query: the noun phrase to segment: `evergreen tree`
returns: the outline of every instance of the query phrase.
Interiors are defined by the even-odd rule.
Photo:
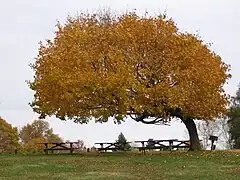
[[[235,97],[233,97],[232,105],[231,106],[228,115],[229,119],[229,123],[230,129],[229,131],[232,142],[233,148],[236,149],[240,149],[240,85]]]
[[[117,141],[116,139],[116,141],[118,144],[120,150],[124,150],[125,151],[130,149],[131,147],[129,143],[128,143],[126,138],[125,137],[122,132],[119,134]]]

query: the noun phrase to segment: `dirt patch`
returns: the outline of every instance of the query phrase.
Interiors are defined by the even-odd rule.
[[[230,150],[226,150],[230,152],[240,153],[240,149],[234,149]]]
[[[129,178],[129,177],[133,178],[133,176],[127,173],[115,172],[103,172],[96,171],[92,172],[89,172],[85,173],[84,177],[81,177],[81,179],[86,179],[101,178],[105,177],[107,178],[111,178],[109,177],[114,178],[114,177],[117,178],[115,177],[122,178]]]
[[[232,168],[228,168],[228,172],[232,174],[236,174],[240,175],[240,167],[230,167]]]

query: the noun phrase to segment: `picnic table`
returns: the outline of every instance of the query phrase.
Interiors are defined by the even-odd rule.
[[[164,150],[168,150],[172,151],[175,147],[176,149],[183,148],[189,148],[190,142],[189,144],[189,140],[183,140],[173,139],[157,140],[150,139],[146,141],[135,141],[135,143],[141,143],[142,145],[143,146],[139,147],[139,151],[143,151],[145,154],[145,150],[151,150],[155,149]],[[165,144],[163,143],[167,143],[167,145]]]
[[[119,143],[117,142],[98,142],[100,143],[96,143],[94,144],[102,146],[101,147],[96,149],[99,149],[97,150],[101,152],[104,151],[106,152],[108,150],[116,151],[118,150],[122,150],[126,151],[126,149],[122,149]],[[126,142],[126,144],[128,144],[131,142]]]
[[[51,151],[53,153],[55,151],[64,151],[69,150],[70,152],[70,154],[72,154],[74,150],[74,149],[78,149],[79,148],[73,147],[73,144],[77,144],[79,142],[45,142],[43,143],[37,143],[40,144],[46,145],[45,146],[44,150],[45,154],[48,154],[48,151]]]

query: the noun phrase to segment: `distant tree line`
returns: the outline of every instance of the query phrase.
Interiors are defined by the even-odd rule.
[[[29,123],[21,128],[19,129],[18,129],[7,122],[7,121],[0,117],[0,153],[13,153],[17,151],[24,152],[39,152],[43,150],[43,145],[38,143],[47,142],[60,142],[64,140],[58,135],[54,133],[52,128],[50,128],[49,123],[45,121],[41,120],[36,120],[31,123]]]
[[[12,152],[20,146],[19,141],[19,137],[17,128],[11,126],[11,124],[7,123],[5,120],[0,117],[0,153],[7,153]]]
[[[235,96],[233,97],[232,98],[232,103],[229,111],[228,116],[229,129],[230,139],[232,143],[232,148],[236,149],[240,149],[240,84],[239,86]]]
[[[199,136],[200,136],[203,148],[205,149],[209,148],[209,138],[211,135],[215,135],[219,137],[219,138],[218,142],[226,149],[240,149],[240,84],[239,86],[235,96],[231,97],[231,103],[229,107],[228,112],[225,116],[214,121],[200,121],[196,122],[196,126],[198,131]]]
[[[9,123],[7,121],[0,117],[0,154],[3,153],[39,153],[44,151],[44,145],[40,143],[47,142],[63,142],[64,140],[59,135],[54,133],[48,122],[43,120],[36,120],[31,123],[26,124],[26,125],[19,129],[15,127],[14,127]],[[123,150],[130,150],[131,146],[130,145],[125,137],[121,131],[116,141],[120,148],[118,149]],[[77,143],[73,145],[76,146],[77,150],[75,151],[87,151],[87,149],[85,145],[83,140],[77,140]],[[96,147],[92,147],[90,151],[96,151]],[[69,140],[64,141],[69,143]]]
[[[64,140],[59,135],[54,133],[48,122],[43,120],[36,120],[31,123],[26,124],[26,125],[19,129],[15,127],[14,127],[9,123],[7,121],[0,117],[0,154],[5,153],[39,153],[44,151],[44,145],[40,143],[47,142],[63,142]],[[123,150],[130,150],[131,146],[130,145],[125,137],[121,131],[116,141],[120,148],[118,149]],[[77,143],[73,145],[75,145],[77,149],[76,151],[87,151],[87,149],[85,145],[83,140],[77,140]],[[92,151],[96,151],[95,147],[92,147],[88,149]],[[68,142],[69,140],[64,141]]]

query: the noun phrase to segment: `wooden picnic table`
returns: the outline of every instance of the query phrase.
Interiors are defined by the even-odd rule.
[[[158,140],[148,139],[150,140],[138,141],[133,141],[136,143],[141,143],[142,145],[142,147],[139,147],[139,151],[143,151],[145,154],[145,150],[147,149],[149,150],[153,149],[157,149],[162,150],[167,149],[171,151],[175,148],[179,149],[180,148],[189,148],[189,140],[184,140],[172,139]],[[168,143],[167,145],[163,143]]]
[[[77,144],[79,142],[45,142],[43,143],[37,143],[40,144],[46,145],[45,146],[44,150],[45,154],[48,154],[48,151],[51,151],[53,153],[55,151],[64,151],[69,150],[70,152],[70,154],[72,154],[75,148],[76,149],[78,148],[73,147],[73,144]],[[70,144],[69,145],[69,146],[66,145]],[[51,147],[49,146],[52,145]]]
[[[125,149],[121,149],[120,144],[117,142],[99,142],[94,144],[99,145],[102,147],[98,148],[97,147],[98,151],[104,151],[106,152],[108,150],[116,151],[119,150],[124,150],[125,152]],[[126,142],[126,144],[132,143],[130,142]]]

